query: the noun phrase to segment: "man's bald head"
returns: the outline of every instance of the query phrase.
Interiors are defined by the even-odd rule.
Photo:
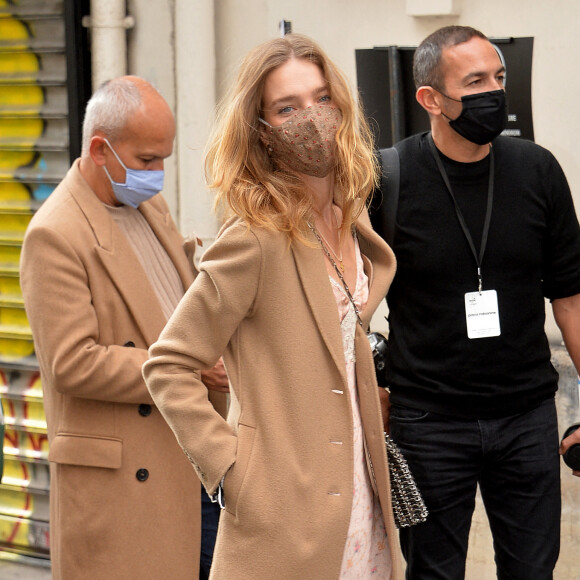
[[[172,116],[168,105],[158,91],[148,81],[136,76],[124,76],[104,82],[92,96],[87,105],[83,125],[82,148],[82,155],[87,156],[92,137],[99,133],[104,135],[112,142],[122,138],[123,130],[140,109],[153,107],[167,115]]]

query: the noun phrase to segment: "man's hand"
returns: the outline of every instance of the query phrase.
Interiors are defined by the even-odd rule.
[[[390,396],[388,391],[382,387],[378,387],[379,389],[379,395],[383,420],[384,428],[385,432],[390,433],[389,423],[390,409],[391,406],[390,401]]]
[[[201,370],[201,376],[202,380],[208,389],[224,393],[229,393],[229,382],[222,359],[220,358],[217,364],[211,370]]]
[[[559,449],[559,454],[563,455],[569,447],[575,444],[580,444],[580,428],[579,428],[566,438],[562,442]],[[573,475],[580,477],[580,470],[573,470]]]

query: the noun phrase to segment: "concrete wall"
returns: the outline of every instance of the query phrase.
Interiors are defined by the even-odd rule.
[[[219,227],[212,211],[212,198],[205,186],[202,167],[203,150],[211,127],[216,101],[216,58],[214,2],[210,0],[127,0],[128,12],[135,17],[136,25],[129,33],[129,72],[150,79],[170,103],[177,119],[177,133],[173,157],[166,163],[167,179],[165,195],[184,236],[194,232],[209,245]]]

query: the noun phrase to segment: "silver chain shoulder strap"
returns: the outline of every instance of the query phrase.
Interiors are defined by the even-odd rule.
[[[391,485],[391,492],[394,521],[397,528],[407,527],[424,522],[428,515],[428,511],[405,458],[399,448],[387,433],[384,433]],[[326,256],[330,261],[343,285],[346,293],[353,306],[359,325],[363,327],[358,308],[343,276],[324,243],[319,233],[313,225],[308,224],[313,232]],[[352,232],[355,237],[356,232]]]

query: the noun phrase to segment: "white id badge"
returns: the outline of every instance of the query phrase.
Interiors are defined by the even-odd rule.
[[[472,339],[497,336],[501,335],[499,316],[497,294],[496,290],[487,290],[480,292],[471,292],[465,294],[465,306],[468,338]]]

